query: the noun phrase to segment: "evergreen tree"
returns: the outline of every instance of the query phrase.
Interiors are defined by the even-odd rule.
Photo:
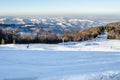
[[[5,44],[5,41],[2,37],[1,44]]]
[[[14,39],[13,42],[14,45],[16,43]]]

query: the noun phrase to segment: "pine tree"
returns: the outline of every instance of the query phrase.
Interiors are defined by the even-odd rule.
[[[14,45],[16,43],[14,39],[13,42]]]
[[[5,41],[2,37],[1,44],[5,44]]]

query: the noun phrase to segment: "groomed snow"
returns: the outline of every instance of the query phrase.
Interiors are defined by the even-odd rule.
[[[92,52],[86,51],[48,51],[24,50],[1,50],[0,53],[0,80],[120,80],[120,53],[118,52],[96,52],[90,51]]]

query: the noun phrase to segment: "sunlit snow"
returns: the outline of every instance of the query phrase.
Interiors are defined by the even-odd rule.
[[[27,48],[27,44],[14,44],[0,45],[0,80],[120,80],[120,47],[119,45],[120,41],[118,40],[110,40],[106,39],[106,35],[101,35],[94,39],[90,40],[81,42],[70,42],[55,44],[30,44],[29,48]]]

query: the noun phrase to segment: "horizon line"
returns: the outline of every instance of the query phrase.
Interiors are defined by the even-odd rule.
[[[102,14],[94,13],[79,13],[75,14],[77,13],[69,14],[65,13],[67,14],[0,14],[0,16],[78,16],[82,15],[83,16],[88,16],[86,15],[90,16],[88,15],[94,16],[101,15],[112,16],[110,15],[119,16],[120,14],[120,13],[111,13],[113,14],[109,13]]]

